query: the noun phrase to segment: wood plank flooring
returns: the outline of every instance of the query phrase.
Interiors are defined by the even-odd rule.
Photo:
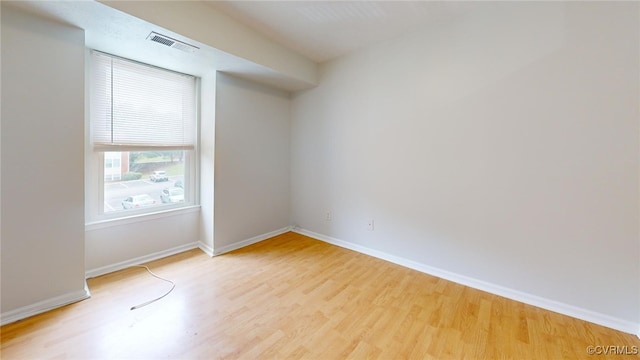
[[[90,299],[1,327],[1,359],[158,359],[261,359],[284,358],[325,359],[639,359],[631,353],[640,343],[637,337],[479,291],[294,233],[288,233],[213,259],[196,249],[148,264],[155,273],[176,282],[176,289],[163,299],[137,310],[129,310],[133,306],[164,294],[172,285],[152,277],[143,268],[133,268],[87,280],[92,294]],[[587,346],[626,346],[626,355],[587,355]]]

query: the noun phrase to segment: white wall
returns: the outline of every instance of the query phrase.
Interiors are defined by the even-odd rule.
[[[201,209],[200,216],[199,247],[209,255],[213,255],[214,221],[214,190],[213,186],[214,182],[215,158],[215,115],[216,71],[211,71],[213,72],[202,76],[201,81],[200,134],[200,199]]]
[[[351,246],[390,256],[518,294],[567,312],[573,312],[634,333],[640,325],[640,257],[638,196],[639,98],[639,12],[637,3],[485,3],[465,19],[374,46],[322,65],[319,87],[294,94],[292,106],[292,224]],[[375,219],[375,231],[366,231],[367,219]],[[333,221],[324,221],[327,209],[333,212]]]
[[[197,247],[199,235],[200,208],[187,211],[179,211],[158,216],[147,216],[132,220],[118,221],[113,224],[95,225],[88,225],[86,232],[86,271],[87,277],[92,277],[118,270],[128,266],[167,256]]]
[[[290,208],[289,182],[290,130],[290,100],[287,93],[224,74],[218,73],[216,81],[215,170],[214,253],[221,253],[235,248],[249,240],[267,234],[280,231],[289,226]]]
[[[2,189],[1,300],[2,322],[10,321],[14,316],[19,316],[86,297],[84,275],[84,182],[83,178],[84,118],[84,31],[30,16],[7,7],[3,2],[1,23],[2,79],[2,133],[1,137],[2,155]]]

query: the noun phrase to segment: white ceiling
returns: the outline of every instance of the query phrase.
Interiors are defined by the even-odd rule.
[[[299,53],[317,62],[323,62],[335,58],[362,47],[393,38],[416,29],[453,21],[473,7],[473,2],[441,1],[301,1],[230,1],[206,0],[210,5],[286,47]]]

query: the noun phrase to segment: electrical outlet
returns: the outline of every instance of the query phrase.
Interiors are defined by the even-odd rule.
[[[326,211],[325,214],[325,220],[328,221],[332,221],[332,215],[331,211]]]
[[[372,219],[368,220],[367,226],[367,230],[370,231],[374,231],[374,221],[375,220]]]

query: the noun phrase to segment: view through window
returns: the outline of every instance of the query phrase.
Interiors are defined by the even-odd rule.
[[[172,151],[104,152],[104,212],[106,213],[151,207],[156,207],[184,202],[185,196],[185,161],[186,151]]]

